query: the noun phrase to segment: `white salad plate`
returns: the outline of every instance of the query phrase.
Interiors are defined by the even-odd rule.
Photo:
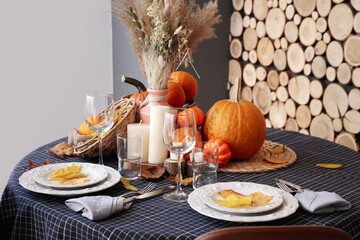
[[[34,169],[33,176],[34,181],[39,184],[46,187],[56,188],[63,189],[71,189],[87,187],[98,183],[104,180],[108,176],[108,172],[105,167],[105,166],[97,164],[72,162],[69,163],[52,164],[38,167]],[[71,166],[80,166],[82,167],[80,172],[87,175],[88,182],[80,184],[75,184],[63,185],[56,181],[50,181],[49,175],[55,171],[55,170],[65,168]]]
[[[209,207],[214,209],[225,213],[238,214],[249,214],[267,212],[279,207],[283,202],[283,198],[281,194],[277,190],[270,186],[266,185],[248,182],[225,182],[221,183],[211,184],[203,186],[200,196],[201,200]],[[223,199],[218,193],[224,190],[232,190],[244,195],[248,195],[255,192],[260,192],[264,195],[273,196],[272,200],[268,204],[264,206],[250,206],[238,208],[232,208],[226,207],[213,200],[216,199],[222,200]]]
[[[299,206],[297,199],[289,193],[287,193],[279,189],[273,187],[283,198],[283,203],[279,207],[269,211],[260,213],[246,214],[236,214],[226,213],[213,209],[209,207],[202,201],[201,196],[203,193],[203,187],[202,187],[195,190],[189,195],[188,202],[191,208],[203,215],[216,219],[234,222],[262,222],[271,221],[287,217],[295,213]]]
[[[19,178],[19,184],[26,189],[33,192],[51,195],[58,196],[75,196],[87,194],[95,192],[104,190],[113,186],[120,181],[120,173],[116,170],[110,167],[104,166],[104,167],[108,173],[107,177],[101,182],[95,185],[92,185],[84,188],[66,189],[61,189],[46,187],[41,186],[34,181],[33,174],[36,168],[23,173]]]

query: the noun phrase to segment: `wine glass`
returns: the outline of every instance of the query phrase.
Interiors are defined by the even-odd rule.
[[[112,93],[108,92],[98,91],[94,91],[96,92],[91,92],[86,95],[85,108],[85,121],[90,130],[96,133],[98,137],[99,141],[99,164],[103,165],[102,143],[102,139],[104,132],[108,131],[112,127],[114,123],[114,113],[115,115],[114,106],[114,101]]]
[[[178,172],[177,187],[175,191],[162,196],[167,200],[178,202],[182,202],[187,201],[188,193],[183,191],[181,187],[181,161],[183,154],[189,152],[194,147],[196,140],[196,124],[193,110],[182,108],[177,108],[173,109],[166,110],[164,115],[163,136],[163,141],[165,146],[169,151],[177,156],[178,166]]]

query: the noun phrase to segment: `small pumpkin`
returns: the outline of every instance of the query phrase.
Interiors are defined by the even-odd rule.
[[[177,119],[178,125],[182,128],[192,126],[194,123],[194,118],[192,114],[191,115],[192,111],[187,109],[183,111],[182,111],[178,114]]]
[[[232,160],[244,160],[248,159],[257,153],[263,145],[266,135],[266,130],[265,119],[261,112],[253,103],[246,101],[242,101],[238,99],[239,85],[238,81],[236,81],[234,94],[231,99],[221,100],[215,103],[210,109],[206,115],[203,127],[203,137],[207,140],[213,138],[219,138],[224,140],[230,147],[232,154]]]
[[[170,81],[173,81],[179,83],[182,87],[185,93],[186,97],[186,103],[191,102],[195,97],[197,93],[198,89],[198,85],[196,79],[190,74],[186,72],[182,71],[174,71],[176,72],[172,72],[170,76]]]
[[[185,103],[186,98],[185,93],[183,89],[179,83],[169,81],[167,87],[168,85],[169,90],[167,99],[167,103],[173,107],[180,107],[184,105]]]
[[[142,92],[136,93],[131,95],[130,98],[130,99],[134,99],[136,103],[136,105],[138,105],[145,100],[148,95],[149,95],[148,91],[144,91]]]
[[[209,146],[212,143],[217,143],[219,146],[219,154],[218,163],[218,167],[222,167],[228,163],[231,157],[232,153],[228,144],[222,139],[220,139],[212,138],[207,141],[209,142],[205,144],[204,148],[206,148],[208,143]]]
[[[192,107],[188,109],[192,110],[194,112],[196,124],[198,128],[199,127],[204,123],[205,117],[205,116],[202,110],[198,107]]]

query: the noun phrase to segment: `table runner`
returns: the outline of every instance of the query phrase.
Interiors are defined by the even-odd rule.
[[[137,202],[127,211],[123,211],[105,220],[91,221],[67,208],[64,202],[69,197],[57,197],[30,192],[19,185],[18,180],[30,160],[37,164],[44,162],[48,156],[47,149],[66,139],[60,139],[41,147],[30,153],[17,164],[12,173],[3,194],[0,204],[0,230],[2,239],[125,239],[193,239],[206,232],[221,228],[239,226],[303,225],[326,225],[342,229],[347,232],[355,239],[360,239],[360,154],[340,145],[317,138],[293,132],[273,129],[267,129],[267,139],[289,146],[297,153],[298,159],[295,164],[287,168],[271,172],[259,173],[218,173],[218,182],[236,181],[253,182],[275,186],[274,178],[286,179],[317,191],[334,191],[352,203],[352,208],[348,211],[319,215],[311,214],[300,209],[294,214],[286,218],[269,222],[257,223],[236,223],[213,219],[202,215],[192,210],[187,203],[175,203],[166,201],[160,196]],[[120,183],[111,188],[91,195],[108,195],[114,196],[127,192]],[[72,162],[89,162],[96,163],[97,159],[83,159],[76,157],[68,158],[64,160],[52,155],[51,163]],[[341,168],[334,170],[316,167],[315,163],[341,163],[345,165]],[[105,159],[105,165],[117,168],[117,161],[115,155]],[[148,183],[144,180],[131,181],[136,187],[141,188]],[[155,181],[159,188],[169,185],[169,181],[165,179]],[[192,191],[192,187],[185,187],[185,190]]]

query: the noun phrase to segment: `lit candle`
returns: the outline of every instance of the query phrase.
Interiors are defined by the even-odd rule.
[[[130,136],[132,135],[130,134],[141,134],[142,136],[142,153],[141,162],[146,162],[148,161],[149,143],[149,130],[150,126],[149,124],[139,123],[135,123],[131,124],[128,124],[127,127],[127,131]]]
[[[167,157],[167,150],[163,142],[163,127],[165,111],[170,108],[169,106],[153,105],[150,109],[150,124],[149,147],[149,151],[148,162],[154,164],[163,164],[165,160]]]

